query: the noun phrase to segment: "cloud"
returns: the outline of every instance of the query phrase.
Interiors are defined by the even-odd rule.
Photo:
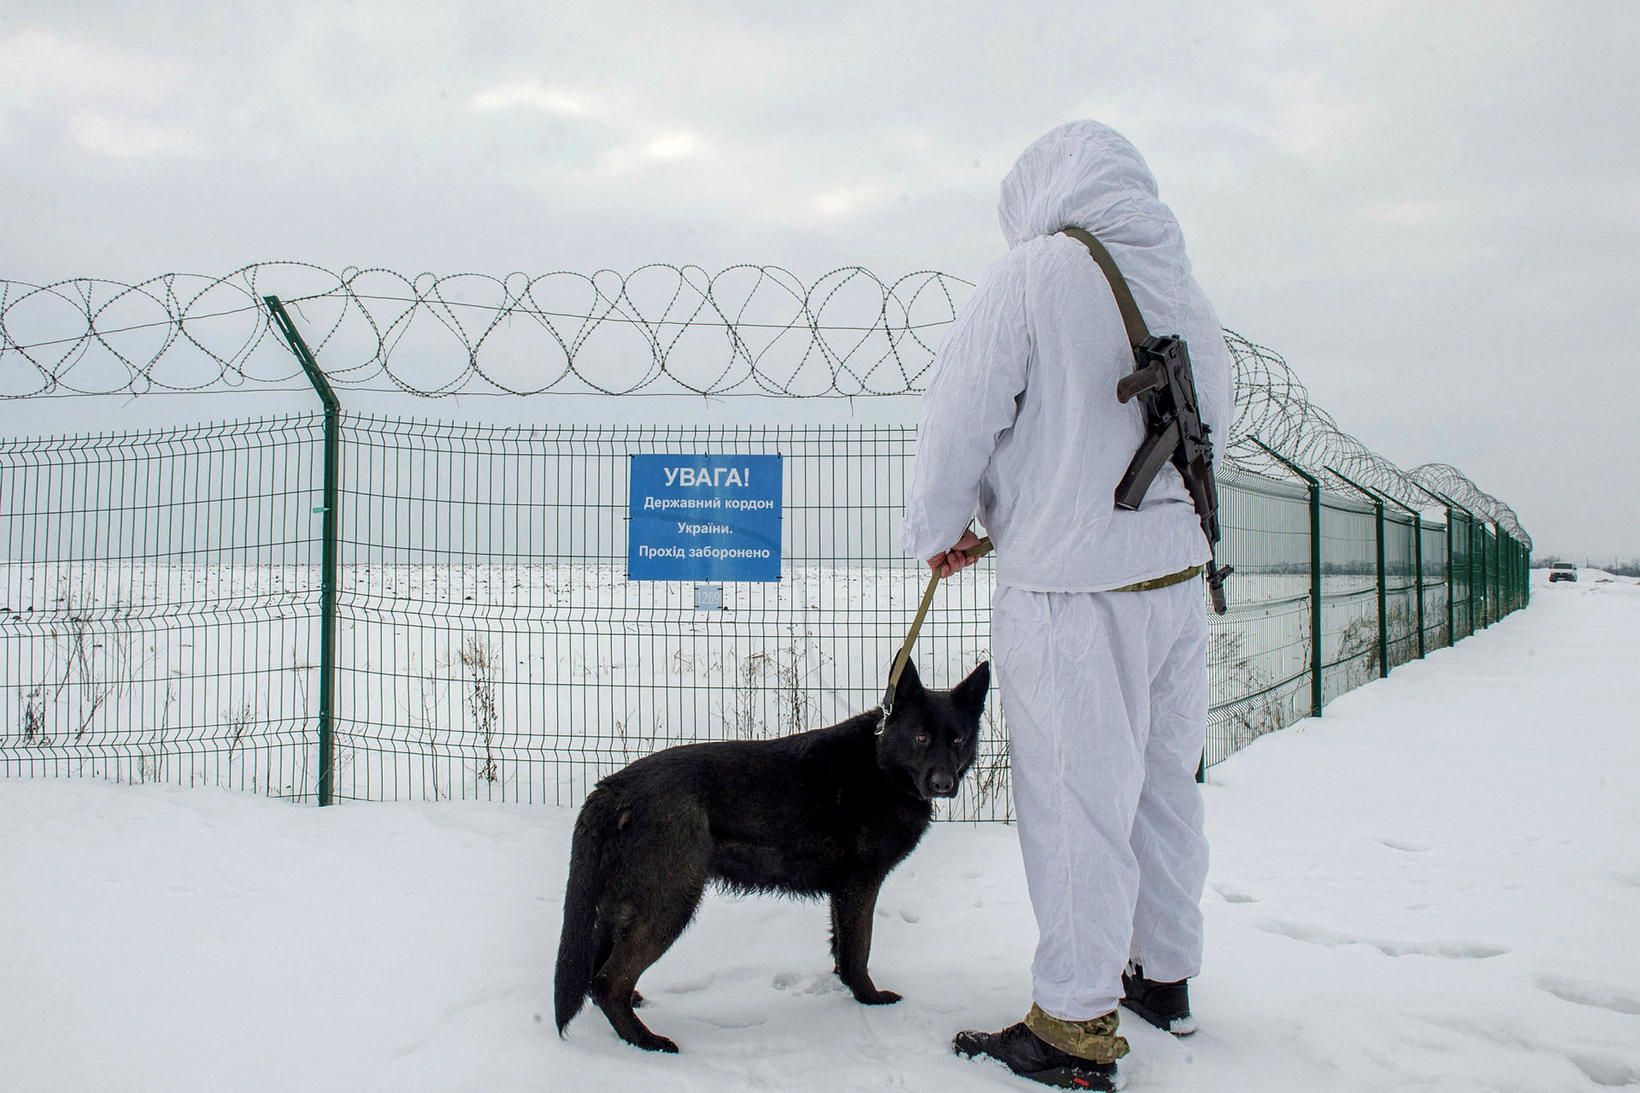
[[[697,154],[702,146],[702,141],[696,134],[684,131],[663,134],[654,138],[644,145],[642,153],[651,159],[664,162],[689,158]]]
[[[49,133],[66,132],[74,148],[101,157],[126,160],[197,152],[202,142],[190,128],[172,119],[160,120],[150,116],[164,109],[185,86],[185,69],[173,61],[44,30],[26,29],[0,42],[0,95],[11,108],[10,121],[24,127],[34,120],[45,122]]]
[[[591,115],[590,107],[584,98],[571,92],[549,86],[534,77],[502,83],[476,93],[469,100],[473,109],[486,112],[514,109],[525,109],[565,118],[582,118]]]
[[[1640,313],[1623,301],[1640,251],[1640,159],[1626,133],[1639,82],[1640,24],[1623,4],[1554,3],[1317,5],[1281,0],[1252,14],[1221,4],[1114,6],[1051,0],[1030,20],[998,5],[562,4],[549,13],[485,3],[402,18],[389,0],[297,5],[277,37],[240,5],[218,5],[207,18],[179,0],[118,5],[69,0],[8,21],[0,35],[0,120],[8,156],[0,185],[9,276],[215,268],[277,250],[323,261],[388,260],[417,268],[597,268],[665,258],[711,265],[752,259],[817,272],[859,261],[884,273],[935,266],[971,278],[1000,251],[993,212],[997,182],[1030,139],[1067,118],[1088,114],[1116,124],[1143,149],[1185,227],[1196,268],[1225,321],[1284,350],[1318,397],[1370,443],[1403,441],[1408,459],[1454,458],[1568,543],[1632,551],[1640,525],[1627,516],[1622,547],[1567,491],[1553,459],[1532,470],[1522,451],[1559,451],[1594,469],[1622,467],[1626,441],[1620,421],[1532,427],[1533,446],[1516,443],[1572,309],[1584,336],[1612,346],[1640,342]],[[1431,433],[1413,402],[1462,407],[1465,428]],[[1640,381],[1619,369],[1605,380],[1607,404],[1640,399]],[[1460,345],[1431,369],[1422,347]]]
[[[89,103],[118,103],[128,108],[158,105],[184,85],[185,69],[174,62],[44,30],[25,29],[0,39],[0,92],[12,107],[78,105]]]
[[[1457,212],[1451,201],[1414,198],[1372,204],[1367,207],[1366,215],[1375,222],[1396,227],[1423,227],[1451,221]]]
[[[1345,101],[1336,94],[1328,77],[1318,70],[1299,72],[1277,72],[1264,77],[1273,101],[1270,135],[1278,147],[1296,158],[1314,163],[1335,163],[1348,155],[1353,142],[1357,141],[1368,123],[1370,109],[1359,102]]]
[[[821,192],[814,197],[812,207],[814,213],[823,218],[834,221],[849,219],[883,203],[890,194],[890,188],[880,183],[868,181],[846,185]]]
[[[83,111],[71,119],[70,132],[76,145],[86,152],[115,159],[133,159],[166,155],[191,154],[199,149],[201,143],[192,131],[180,126],[155,123],[135,118]]]
[[[629,117],[653,116],[652,110],[614,107],[620,96],[608,93],[591,99],[584,93],[549,85],[534,76],[493,85],[473,93],[468,102],[473,110],[485,113],[522,110],[583,123],[595,122],[605,137],[606,149],[590,168],[575,173],[592,180],[630,174],[656,163],[673,163],[698,157],[708,143],[698,132],[685,128],[658,128],[631,124]]]

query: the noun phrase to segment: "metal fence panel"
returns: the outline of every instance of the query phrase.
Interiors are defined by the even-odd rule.
[[[1452,642],[1448,619],[1447,528],[1444,523],[1432,523],[1426,520],[1423,526],[1422,559],[1425,645],[1426,653],[1447,646]]]
[[[1376,516],[1374,508],[1344,497],[1326,496],[1322,506],[1322,521],[1323,695],[1326,702],[1380,675],[1378,635]]]
[[[921,589],[923,571],[892,546],[914,445],[914,431],[903,427],[631,427],[585,428],[424,425],[349,415],[344,418],[343,567],[339,664],[337,794],[361,799],[459,797],[578,803],[597,778],[659,747],[696,740],[764,737],[835,722],[876,705],[888,664]],[[634,453],[782,454],[785,468],[782,581],[727,585],[722,611],[696,611],[691,584],[627,580],[628,464]],[[950,686],[989,654],[988,561],[973,575],[947,585],[915,651],[918,667],[930,686]],[[1008,814],[1006,746],[993,701],[976,770],[950,811],[974,820]]]
[[[1385,544],[1385,619],[1387,631],[1388,665],[1391,669],[1418,657],[1418,607],[1417,546],[1414,523],[1410,516],[1386,511],[1384,522]]]
[[[1450,563],[1452,598],[1452,616],[1453,640],[1457,641],[1469,637],[1475,630],[1475,598],[1473,587],[1472,521],[1465,513],[1453,512],[1451,519],[1451,556]]]
[[[317,595],[319,418],[301,417],[116,435],[4,441],[0,451],[0,775],[88,775],[122,780],[225,785],[296,799],[312,799],[316,745],[311,733],[317,685]]]
[[[1221,557],[1234,560],[1236,570],[1226,586],[1229,611],[1224,617],[1210,615],[1210,712],[1205,761],[1211,766],[1268,732],[1283,728],[1309,714],[1310,647],[1309,502],[1306,488],[1227,467],[1219,479],[1223,541]]]
[[[872,706],[925,574],[893,546],[916,435],[900,426],[519,427],[448,424],[342,414],[333,787],[338,798],[366,800],[472,798],[576,804],[598,777],[658,748],[693,740],[757,738],[835,722]],[[322,421],[318,415],[116,436],[9,442],[0,447],[0,526],[5,578],[0,630],[7,673],[0,695],[0,772],[218,784],[310,801],[316,789]],[[1220,476],[1231,613],[1211,619],[1209,765],[1310,713],[1312,579],[1308,489],[1230,466]],[[696,611],[688,584],[628,581],[625,573],[628,464],[634,453],[780,453],[785,459],[782,581],[727,586],[723,611]],[[1378,675],[1376,513],[1355,499],[1322,494],[1323,687],[1329,699]],[[990,560],[943,588],[916,654],[930,684],[948,686],[989,654]],[[1411,518],[1386,518],[1386,617],[1392,666],[1416,654],[1416,585]],[[946,817],[1009,819],[1008,747],[999,694],[990,705],[978,763]],[[1465,634],[1471,608],[1482,608],[1481,532],[1456,516],[1453,537],[1454,616]],[[1446,644],[1446,528],[1432,524],[1423,535],[1426,644]]]

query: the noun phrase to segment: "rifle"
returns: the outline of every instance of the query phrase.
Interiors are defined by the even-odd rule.
[[[1116,489],[1115,504],[1126,510],[1138,510],[1147,490],[1165,462],[1171,461],[1179,472],[1190,495],[1210,547],[1206,577],[1215,613],[1222,615],[1228,611],[1222,585],[1234,567],[1217,568],[1216,549],[1221,537],[1209,426],[1201,421],[1186,342],[1177,336],[1150,337],[1135,348],[1136,370],[1117,384],[1117,399],[1124,404],[1139,396],[1144,403],[1147,434]]]
[[[1116,489],[1115,505],[1126,510],[1137,510],[1161,466],[1171,461],[1181,476],[1195,508],[1211,551],[1206,570],[1214,612],[1221,615],[1228,611],[1222,584],[1234,568],[1216,566],[1216,549],[1221,538],[1210,429],[1201,419],[1186,341],[1177,335],[1150,336],[1124,279],[1108,252],[1094,237],[1078,228],[1065,228],[1064,233],[1083,242],[1111,284],[1135,355],[1135,371],[1118,382],[1117,399],[1125,405],[1137,397],[1143,401],[1147,434]]]

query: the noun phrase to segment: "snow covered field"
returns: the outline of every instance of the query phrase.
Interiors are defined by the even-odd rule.
[[[871,1010],[854,1003],[830,975],[821,905],[711,896],[697,923],[644,980],[646,1022],[681,1043],[681,1057],[648,1056],[617,1041],[598,1013],[584,1013],[561,1042],[550,1028],[550,981],[573,810],[470,802],[301,807],[223,790],[31,779],[0,782],[0,1087],[7,1090],[1024,1089],[1004,1072],[951,1056],[948,1037],[961,1026],[1001,1026],[1024,1013],[1033,931],[1012,827],[941,824],[886,886],[880,903],[872,973],[907,1001]],[[1130,1021],[1129,1089],[1158,1091],[1583,1090],[1640,1083],[1640,725],[1640,586],[1584,570],[1581,583],[1549,586],[1535,573],[1533,607],[1331,703],[1325,718],[1265,737],[1212,771],[1207,803],[1215,857],[1207,895],[1210,961],[1194,992],[1201,1033],[1179,1042]]]
[[[689,740],[778,735],[842,720],[878,701],[885,667],[899,646],[925,577],[910,566],[789,566],[780,583],[728,583],[724,611],[695,611],[691,584],[629,581],[618,564],[469,564],[341,566],[335,698],[335,789],[353,800],[477,799],[576,805],[598,778],[656,749]],[[317,565],[62,563],[0,564],[0,684],[0,749],[0,777],[60,775],[238,788],[312,800],[315,791],[321,621]],[[1235,613],[1212,624],[1210,763],[1309,710],[1308,576],[1243,565],[1229,594]],[[955,681],[989,654],[989,568],[945,585],[916,649],[917,666],[929,682]],[[1323,576],[1327,700],[1377,676],[1377,620],[1370,573]],[[988,716],[975,775],[941,814],[967,819],[1011,817],[1001,722]],[[1415,653],[1414,595],[1393,574],[1389,605],[1392,667]],[[1437,576],[1427,592],[1430,644],[1444,644],[1445,585]]]

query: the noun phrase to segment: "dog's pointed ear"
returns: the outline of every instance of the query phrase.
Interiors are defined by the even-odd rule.
[[[982,661],[965,679],[954,688],[951,693],[953,701],[961,708],[978,711],[983,709],[990,683],[990,670],[989,661]]]
[[[896,687],[894,700],[894,704],[897,708],[908,701],[922,697],[924,689],[913,661],[908,658]]]

